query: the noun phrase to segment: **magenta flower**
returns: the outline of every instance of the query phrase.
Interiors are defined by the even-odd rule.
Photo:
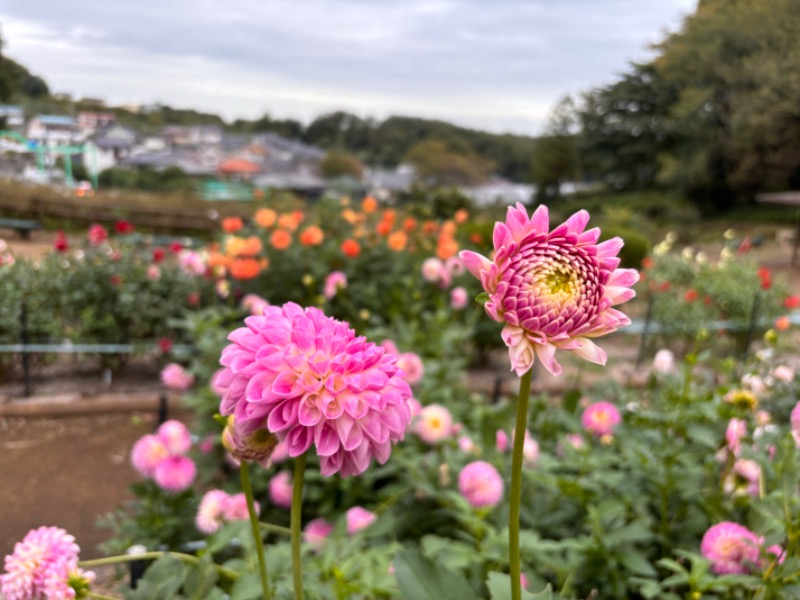
[[[270,479],[268,486],[270,500],[277,506],[284,508],[291,508],[293,488],[291,474],[287,471],[282,471]]]
[[[196,467],[193,461],[187,457],[183,456],[171,456],[157,463],[153,476],[156,483],[164,490],[175,493],[183,491],[190,487],[194,480],[196,473]]]
[[[501,430],[497,430],[496,434],[495,439],[496,450],[501,453],[507,452],[509,448],[509,439],[508,435],[505,431]]]
[[[368,527],[377,520],[377,514],[358,506],[349,509],[346,513],[346,530],[348,535],[353,535],[362,530]]]
[[[325,277],[323,296],[328,300],[332,299],[340,289],[346,289],[348,282],[346,275],[340,271],[334,271]]]
[[[451,414],[444,406],[433,404],[423,408],[420,413],[414,425],[414,429],[418,436],[426,443],[433,445],[451,437],[453,424]]]
[[[329,523],[322,518],[318,518],[309,522],[303,531],[303,539],[313,550],[317,551],[321,549],[327,538],[333,530],[333,525]]]
[[[162,441],[170,455],[182,455],[189,451],[192,442],[190,433],[184,424],[176,420],[168,420],[159,426],[157,433],[157,437]]]
[[[94,223],[89,227],[87,237],[90,245],[95,246],[102,244],[108,237],[108,232],[106,228],[100,224]]]
[[[614,430],[621,420],[620,412],[613,404],[606,402],[596,402],[588,406],[584,411],[582,417],[582,424],[585,430],[599,437],[607,435],[613,435]]]
[[[161,372],[160,377],[162,382],[167,388],[178,391],[184,391],[189,389],[194,383],[194,376],[180,365],[176,363],[169,363]]]
[[[152,477],[158,464],[170,455],[164,442],[157,435],[145,435],[138,440],[133,446],[131,456],[131,462],[135,469],[141,474],[146,477]]]
[[[759,547],[762,541],[758,536],[747,528],[736,523],[726,521],[717,524],[708,529],[702,539],[700,548],[702,555],[712,563],[712,571],[717,574],[744,574],[752,572],[759,564]]]
[[[296,458],[313,446],[320,458],[322,474],[327,476],[338,472],[344,477],[363,473],[373,457],[382,464],[388,460],[392,445],[402,439],[410,417],[408,401],[411,397],[410,386],[401,377],[396,358],[354,332],[347,324],[326,316],[316,308],[304,309],[292,302],[281,307],[273,306],[265,307],[264,316],[252,316],[245,319],[246,326],[233,331],[228,338],[232,343],[223,350],[221,364],[226,367],[216,380],[216,384],[225,391],[220,408],[222,415],[235,415],[235,428],[245,435],[264,428],[286,442],[289,455]]]
[[[563,370],[554,357],[557,349],[570,351],[591,362],[606,364],[606,354],[591,340],[631,323],[626,316],[612,307],[631,299],[635,294],[631,287],[639,278],[634,269],[618,269],[619,261],[617,255],[624,242],[617,237],[597,245],[600,233],[598,227],[584,232],[589,219],[588,212],[581,210],[550,232],[548,208],[541,204],[530,219],[524,206],[519,204],[508,209],[506,223],[497,222],[494,231],[494,261],[472,251],[462,251],[459,255],[470,272],[479,279],[489,297],[484,309],[494,320],[506,324],[501,335],[508,348],[512,369],[520,376],[530,370],[537,356],[550,373],[557,376]]]
[[[458,486],[461,493],[473,507],[478,508],[493,507],[502,499],[504,487],[502,478],[495,467],[484,461],[475,461],[465,466],[459,475]]]
[[[800,449],[800,401],[795,406],[791,412],[790,417],[790,423],[792,435],[795,441],[796,446]]]
[[[16,543],[12,554],[5,557],[4,565],[5,573],[0,576],[0,591],[7,600],[69,599],[77,597],[75,587],[85,591],[94,578],[94,573],[81,571],[78,566],[79,547],[75,542],[75,538],[62,529],[54,527],[41,527],[27,533],[21,542]]]

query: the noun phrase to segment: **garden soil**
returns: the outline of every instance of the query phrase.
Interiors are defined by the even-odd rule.
[[[154,365],[133,364],[112,381],[93,365],[67,358],[54,365],[37,365],[33,398],[21,398],[22,383],[17,380],[0,386],[0,556],[8,554],[29,529],[43,525],[61,526],[77,537],[84,558],[98,557],[98,546],[109,534],[95,526],[98,516],[111,511],[128,498],[127,486],[139,478],[130,465],[129,454],[133,441],[156,427],[159,394],[158,372]],[[597,373],[573,363],[562,381],[571,385],[579,381],[586,384],[594,375],[629,379],[638,377],[633,366],[638,344],[638,338],[616,335],[603,342],[610,358],[610,369]],[[790,282],[793,293],[800,294],[800,269],[789,267],[791,244],[770,240],[757,250],[759,261]],[[502,356],[498,354],[487,368],[470,374],[469,386],[487,392],[515,393],[516,382]],[[35,231],[31,241],[20,241],[0,229],[0,234],[18,256],[38,257],[52,247],[53,234]],[[538,374],[533,385],[540,390],[554,390],[558,382]],[[178,405],[173,397],[170,411],[175,416]]]

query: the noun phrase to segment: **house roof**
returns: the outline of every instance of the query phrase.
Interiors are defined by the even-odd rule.
[[[112,126],[99,132],[90,139],[97,147],[110,149],[119,148],[129,148],[135,145],[137,136],[136,131],[122,126]]]
[[[43,125],[60,126],[75,126],[76,122],[74,118],[62,115],[37,115],[36,120]]]
[[[223,161],[218,165],[217,170],[223,173],[254,174],[261,171],[261,167],[257,164],[243,158],[234,157]]]

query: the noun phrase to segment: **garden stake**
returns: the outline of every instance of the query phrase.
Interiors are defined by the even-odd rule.
[[[517,414],[512,457],[512,468],[510,498],[509,529],[509,554],[512,600],[521,600],[521,584],[520,577],[521,573],[519,539],[522,470],[524,441],[527,422],[528,405],[532,378],[532,369],[530,369],[521,377],[517,407]]]
[[[272,597],[269,585],[267,569],[264,553],[264,549],[263,540],[260,531],[258,517],[255,511],[253,493],[249,473],[248,460],[242,460],[240,470],[242,486],[246,497],[248,513],[259,566],[259,571],[264,597],[267,600]]]
[[[293,576],[295,599],[300,600],[304,599],[301,558],[301,522],[302,496],[306,458],[306,454],[304,453],[295,458],[295,465],[290,522],[291,534],[291,549]]]

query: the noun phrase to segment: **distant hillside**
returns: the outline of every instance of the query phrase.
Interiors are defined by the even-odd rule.
[[[300,139],[328,150],[338,150],[353,154],[366,164],[392,167],[405,160],[411,151],[424,142],[440,142],[451,153],[472,160],[477,158],[490,167],[489,171],[517,181],[528,181],[536,138],[509,134],[496,134],[464,128],[443,121],[401,116],[392,116],[383,121],[360,117],[341,111],[320,116],[307,126],[293,119],[272,119],[268,114],[256,120],[239,119],[228,124],[218,115],[190,109],[180,109],[162,105],[152,105],[145,110],[133,111],[118,107],[103,108],[115,114],[118,122],[149,135],[168,125],[218,125],[233,133],[249,133],[272,132],[294,139]],[[47,84],[18,63],[0,55],[0,101],[21,103],[29,114],[47,112],[75,114],[79,110],[97,110],[97,104],[80,101],[74,102],[51,96]]]

